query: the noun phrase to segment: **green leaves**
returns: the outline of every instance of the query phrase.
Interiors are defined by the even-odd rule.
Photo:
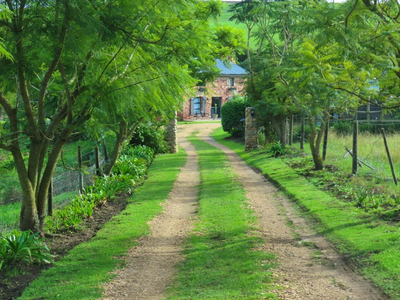
[[[223,130],[235,136],[239,136],[240,137],[244,135],[245,128],[244,127],[245,110],[248,105],[247,101],[243,98],[237,97],[237,98],[224,104],[221,109],[221,118],[222,118],[221,122]]]
[[[286,150],[279,141],[277,142],[275,142],[269,145],[267,145],[267,153],[273,156],[274,157],[278,157],[278,156],[286,154]]]
[[[7,268],[12,267],[14,263],[22,262],[33,263],[37,262],[40,263],[49,263],[53,262],[53,255],[50,254],[47,246],[42,239],[38,237],[39,233],[33,234],[29,229],[28,231],[20,232],[8,235],[0,240],[0,271]]]
[[[151,148],[144,146],[137,146],[124,151],[128,154],[122,155],[114,166],[113,173],[109,176],[105,176],[97,178],[93,185],[86,187],[81,195],[75,197],[71,203],[63,208],[54,212],[53,216],[46,219],[46,229],[52,232],[69,231],[73,231],[77,230],[84,219],[91,217],[96,207],[105,203],[105,202],[114,200],[118,193],[125,192],[131,193],[136,186],[143,181],[149,166],[153,158],[154,153]]]
[[[12,61],[13,61],[13,57],[12,56],[5,48],[3,42],[4,41],[2,37],[0,37],[0,58],[3,57]],[[0,20],[9,21],[12,14],[12,12],[2,5],[0,5]],[[0,133],[1,135],[1,131]]]

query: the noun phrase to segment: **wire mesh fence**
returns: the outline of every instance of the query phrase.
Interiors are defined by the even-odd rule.
[[[56,167],[55,174],[53,177],[53,186],[54,208],[59,208],[67,204],[74,196],[74,194],[78,194],[81,187],[80,178],[82,176],[83,186],[84,187],[92,184],[95,178],[96,172],[96,157],[95,150],[91,150],[81,154],[82,160],[82,168],[80,171],[77,162],[73,168]],[[23,197],[21,190],[15,188],[8,196],[7,199],[0,199],[0,205],[4,205],[16,203],[22,203]],[[100,158],[105,156],[105,151],[104,148],[100,150]],[[104,158],[99,161],[100,166],[104,164],[105,162]]]
[[[356,120],[353,118],[332,118],[329,122],[330,126],[327,143],[327,159],[325,163],[339,167],[344,170],[349,170],[354,174],[365,175],[386,181],[396,177],[400,177],[400,152],[398,152],[400,145],[400,120],[395,115],[380,116],[380,119],[370,119]],[[301,138],[307,140],[309,132],[307,128],[303,134],[301,128],[302,116],[295,116],[294,121],[294,142],[301,143]],[[352,154],[354,150],[354,137],[355,139],[354,126],[355,122],[358,122],[356,139],[357,143],[356,152],[356,159]],[[315,121],[318,126],[321,119],[316,118]],[[387,142],[384,141],[383,132],[387,137]],[[352,165],[356,167],[352,169]]]
[[[49,203],[49,210],[59,209],[65,206],[76,197],[81,189],[93,183],[96,177],[97,169],[96,165],[101,166],[105,164],[107,155],[104,141],[102,149],[95,147],[93,150],[82,153],[79,160],[79,146],[75,155],[69,152],[68,166],[65,166],[64,162],[60,161],[58,166],[55,171],[53,178],[52,191]],[[13,230],[18,229],[19,216],[20,208],[23,198],[19,185],[15,183],[10,185],[6,196],[0,199],[0,236]],[[79,161],[82,161],[81,168],[79,166]],[[95,155],[98,150],[100,155]],[[96,157],[99,159],[96,164]],[[70,157],[77,157],[75,159]]]

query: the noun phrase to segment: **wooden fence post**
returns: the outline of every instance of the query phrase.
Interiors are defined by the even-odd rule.
[[[328,135],[329,129],[329,119],[326,123],[324,135],[323,148],[323,161],[325,161],[327,152]]]
[[[289,145],[292,146],[293,144],[293,137],[294,123],[293,125],[294,121],[294,116],[293,113],[290,117],[289,124]]]
[[[81,194],[83,191],[84,186],[83,183],[82,162],[82,157],[81,150],[81,146],[78,146],[78,159],[79,177],[78,176],[79,184],[79,190]]]
[[[95,160],[96,174],[97,176],[101,176],[100,163],[100,159],[99,150],[98,146],[95,146]]]
[[[48,216],[52,216],[53,208],[53,177],[50,179],[50,183],[48,191],[48,209],[47,214]],[[48,151],[49,156],[50,155],[50,151]]]
[[[358,133],[358,121],[354,121],[353,138],[353,147],[352,151],[353,155],[352,170],[352,174],[355,175],[357,174],[358,160],[357,155],[357,151]]]
[[[391,169],[391,170],[395,185],[398,185],[397,180],[394,168],[391,157],[387,142],[384,128],[381,128],[382,136],[383,134],[384,143],[386,150],[389,162]]]
[[[301,135],[300,150],[304,150],[304,146],[305,134],[305,119],[303,116],[302,120],[301,129]]]

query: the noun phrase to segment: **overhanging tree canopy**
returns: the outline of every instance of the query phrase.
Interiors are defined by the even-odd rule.
[[[42,231],[45,218],[45,207],[48,187],[63,146],[74,131],[91,118],[95,110],[107,109],[127,120],[133,115],[123,116],[125,112],[131,111],[139,118],[144,117],[148,111],[158,111],[166,114],[179,103],[180,98],[171,98],[162,87],[173,86],[180,92],[187,86],[193,84],[188,68],[196,58],[196,63],[213,61],[213,33],[208,28],[207,20],[219,6],[218,2],[174,1],[173,5],[168,1],[89,1],[85,0],[23,1],[8,1],[0,1],[0,5],[6,5],[12,14],[9,20],[0,20],[0,32],[6,47],[14,57],[14,61],[0,59],[1,70],[0,103],[7,116],[7,121],[2,126],[0,147],[13,155],[24,198],[21,211],[20,228]],[[26,161],[22,154],[27,140],[29,144],[29,156]]]

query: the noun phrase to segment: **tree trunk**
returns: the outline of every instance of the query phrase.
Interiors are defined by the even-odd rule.
[[[111,157],[107,163],[104,173],[108,177],[111,173],[112,169],[116,162],[123,148],[123,145],[125,141],[131,137],[133,133],[137,128],[139,124],[139,122],[135,123],[135,125],[131,128],[129,128],[129,125],[127,121],[124,120],[119,122],[119,131],[115,132],[117,137],[116,143],[115,143]]]
[[[276,132],[277,140],[278,141],[281,143],[282,147],[286,147],[287,143],[287,116],[285,115],[278,115],[276,116],[272,116],[271,119],[272,125],[273,125]]]
[[[319,132],[317,133],[312,132],[310,136],[310,146],[313,159],[315,168],[315,170],[322,170],[323,168],[323,162],[322,158],[320,154],[320,146],[316,144],[314,144],[313,140],[315,140],[315,137],[319,135]]]
[[[104,173],[104,175],[109,176],[111,173],[112,169],[116,162],[123,148],[123,145],[126,140],[120,133],[117,133],[117,139],[114,146],[112,154],[107,163]]]
[[[323,162],[320,149],[326,125],[329,120],[329,114],[325,112],[324,111],[324,115],[320,128],[317,128],[317,126],[314,119],[312,119],[310,123],[311,131],[309,139],[310,146],[311,152],[313,158],[315,169],[316,170],[322,170],[323,168]]]
[[[35,192],[30,181],[23,158],[19,149],[13,149],[12,153],[13,155],[15,164],[21,187],[23,195],[23,200],[21,208],[20,219],[20,229],[24,231],[30,229],[35,232],[39,231],[39,221],[37,208],[35,198]]]
[[[265,130],[264,131],[265,140],[264,145],[268,144],[272,142],[273,142],[274,136],[274,130],[272,125],[271,127],[271,123],[265,123],[264,126]]]

